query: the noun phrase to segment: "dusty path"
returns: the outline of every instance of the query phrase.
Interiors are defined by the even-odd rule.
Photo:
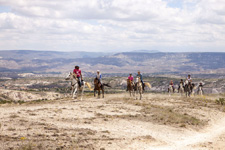
[[[16,105],[2,105],[0,108],[0,118],[1,124],[0,133],[0,147],[3,149],[17,149],[30,143],[34,149],[54,149],[58,148],[65,149],[98,149],[103,148],[107,150],[122,149],[129,150],[133,149],[160,150],[197,149],[195,150],[221,149],[225,140],[225,113],[215,108],[202,107],[201,109],[191,108],[185,108],[193,101],[185,100],[183,101],[181,97],[176,96],[168,97],[167,95],[153,94],[144,95],[145,99],[141,102],[156,104],[167,107],[170,106],[176,106],[177,111],[189,111],[189,114],[199,117],[202,115],[210,120],[206,126],[201,127],[197,130],[188,126],[185,128],[168,124],[164,124],[153,121],[146,121],[136,117],[144,115],[142,111],[143,105],[137,105],[140,101],[127,100],[127,96],[121,95],[106,95],[106,99],[86,98],[83,101],[67,99],[30,104]],[[21,137],[25,137],[25,140],[21,140]]]
[[[188,149],[186,150],[193,149],[208,149],[204,143],[210,143],[217,142],[216,139],[225,133],[225,117],[220,119],[211,126],[205,128],[198,132],[191,132],[190,135],[185,134],[181,135],[180,141],[179,139],[174,139],[174,137],[172,136],[169,138],[174,140],[167,143],[167,145],[157,146],[153,148],[156,150],[178,150],[182,149],[183,150]],[[225,147],[220,147],[222,148],[217,148],[223,150],[221,149]]]

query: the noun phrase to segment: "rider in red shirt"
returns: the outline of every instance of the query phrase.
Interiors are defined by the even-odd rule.
[[[79,82],[78,83],[80,87],[83,80],[82,79],[82,74],[80,68],[79,70],[79,66],[75,66],[75,70],[74,68],[73,72],[77,77]]]
[[[128,77],[128,80],[132,81],[131,82],[132,87],[133,85],[133,79],[134,79],[132,75],[132,73],[130,73]],[[127,92],[128,90],[128,85],[126,90]]]
[[[174,86],[173,81],[171,79],[170,84],[172,86],[173,90],[173,93],[175,89]]]
[[[132,83],[133,81],[133,77],[131,73],[130,74],[128,77],[128,78]]]

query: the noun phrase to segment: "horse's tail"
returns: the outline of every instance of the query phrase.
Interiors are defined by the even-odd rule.
[[[152,88],[151,84],[147,82],[144,84],[150,88]]]
[[[85,83],[92,92],[93,90],[91,87],[90,83],[86,82]]]
[[[104,86],[111,87],[109,84],[107,84],[103,83]]]

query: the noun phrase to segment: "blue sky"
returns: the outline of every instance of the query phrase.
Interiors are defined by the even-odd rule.
[[[190,51],[194,52],[198,51],[205,52],[210,51],[225,52],[225,1],[221,0],[137,0],[65,0],[50,1],[42,0],[36,0],[32,1],[26,0],[0,0],[0,50],[22,49],[35,50],[79,51],[106,51],[110,52],[121,51],[126,51],[142,49],[150,50],[171,51],[179,52],[186,51]]]
[[[0,6],[0,13],[9,12],[11,11],[9,6]]]
[[[170,7],[175,8],[182,8],[183,2],[182,4],[182,0],[165,0],[164,1],[168,3],[166,4]]]

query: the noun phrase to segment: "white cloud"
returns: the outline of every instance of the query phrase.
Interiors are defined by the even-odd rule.
[[[194,51],[198,50],[225,51],[224,37],[225,27],[225,2],[222,0],[184,0],[181,7],[171,7],[168,3],[176,3],[176,0],[113,0],[56,0],[52,1],[40,0],[19,0],[15,1],[11,0],[0,0],[0,6],[5,6],[10,7],[11,12],[6,12],[0,13],[0,40],[5,42],[0,43],[1,49],[17,49],[66,50],[110,51],[117,50],[149,49],[170,50],[189,50]]]

